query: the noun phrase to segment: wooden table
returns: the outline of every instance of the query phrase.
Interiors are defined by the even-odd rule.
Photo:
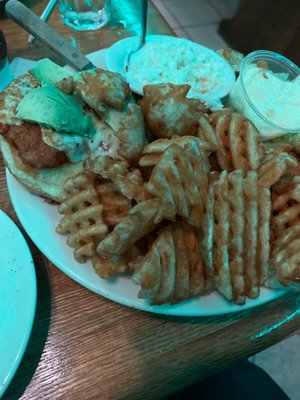
[[[194,383],[231,363],[249,356],[281,340],[300,328],[299,305],[300,297],[294,294],[252,310],[220,317],[194,318],[177,318],[151,314],[124,307],[107,300],[89,291],[73,281],[48,261],[32,243],[20,225],[14,211],[7,192],[4,168],[1,160],[0,169],[0,207],[18,224],[29,243],[35,262],[38,286],[37,311],[31,336],[26,352],[19,368],[3,399],[8,400],[24,399],[33,400],[62,400],[158,399],[175,392]],[[75,38],[78,44],[86,53],[104,47],[129,34],[120,27],[113,32],[107,28],[91,33],[76,33],[61,24],[56,10],[49,22],[63,35]],[[52,55],[39,44],[27,45],[28,35],[3,16],[0,25],[7,38],[10,59],[20,56],[36,59]],[[171,30],[154,7],[150,7],[150,30],[155,33],[172,34]],[[40,2],[32,7],[39,14],[45,2]]]

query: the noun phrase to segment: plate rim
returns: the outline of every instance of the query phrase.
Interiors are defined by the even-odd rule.
[[[2,217],[11,225],[14,231],[16,231],[20,239],[23,244],[23,249],[22,254],[27,253],[26,257],[28,258],[31,272],[28,276],[31,276],[32,286],[32,290],[29,292],[32,294],[31,299],[31,304],[32,306],[28,314],[29,315],[28,320],[26,325],[27,329],[23,331],[21,342],[16,352],[13,363],[9,371],[7,371],[5,377],[4,382],[0,382],[0,399],[9,386],[19,367],[24,355],[26,348],[27,348],[32,331],[36,313],[37,297],[37,281],[34,261],[28,244],[24,236],[19,228],[15,222],[0,208],[0,221]]]

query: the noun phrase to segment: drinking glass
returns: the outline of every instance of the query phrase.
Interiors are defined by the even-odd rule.
[[[63,22],[68,26],[78,31],[96,30],[104,26],[109,21],[110,9],[110,0],[59,0],[58,3]]]

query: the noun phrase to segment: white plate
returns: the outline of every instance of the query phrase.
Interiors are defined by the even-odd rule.
[[[105,280],[101,279],[94,271],[90,262],[83,264],[76,262],[73,257],[72,250],[66,243],[66,237],[55,233],[55,229],[60,220],[60,216],[57,210],[57,206],[49,204],[37,196],[33,195],[7,171],[7,182],[10,196],[16,212],[23,226],[35,244],[56,266],[73,279],[85,287],[115,302],[142,310],[162,314],[182,316],[201,316],[216,315],[240,311],[259,305],[276,298],[285,293],[280,290],[276,291],[263,288],[259,297],[254,300],[248,300],[244,306],[239,306],[228,302],[216,292],[206,296],[197,298],[175,305],[151,306],[148,302],[137,297],[139,287],[132,283],[129,276],[119,276],[113,279]]]
[[[137,297],[139,287],[133,284],[129,276],[121,276],[108,280],[101,279],[94,271],[90,262],[80,264],[74,260],[71,248],[66,245],[66,237],[56,234],[55,229],[60,219],[56,206],[49,204],[37,196],[33,195],[7,171],[6,177],[10,196],[16,212],[23,226],[35,244],[49,259],[55,265],[71,278],[88,289],[111,300],[127,306],[150,312],[169,315],[186,316],[206,316],[217,315],[240,311],[257,306],[281,296],[284,292],[280,290],[276,291],[263,288],[258,299],[250,300],[242,307],[228,302],[216,292],[204,297],[194,299],[175,305],[151,306],[148,302]],[[105,58],[107,50],[102,50],[89,54],[88,58],[98,67],[105,68]]]
[[[218,86],[212,91],[202,96],[204,101],[212,102],[220,99],[224,97],[228,94],[235,82],[235,75],[233,70],[229,64],[218,54],[214,51],[206,47],[194,42],[192,42],[186,39],[169,36],[157,35],[149,35],[146,42],[161,41],[169,42],[174,47],[178,46],[179,41],[187,44],[187,46],[192,47],[197,51],[206,54],[206,56],[218,63],[222,69],[222,75],[219,86]],[[126,74],[125,68],[125,64],[128,54],[133,50],[137,49],[139,41],[139,37],[134,36],[118,41],[107,50],[106,57],[106,66],[108,70],[120,73],[128,82],[132,91],[141,95],[143,94],[143,86],[141,82],[139,82],[139,76],[130,77],[130,74]],[[195,64],[192,68],[198,68]],[[194,97],[193,94],[187,96],[190,97]],[[159,56],[158,54],[157,59],[159,64]],[[191,88],[192,93],[193,88]]]
[[[18,228],[14,223],[4,212],[0,211],[0,399],[14,375],[18,367],[29,339],[35,314],[36,300],[36,279],[34,265],[29,249],[25,240]]]

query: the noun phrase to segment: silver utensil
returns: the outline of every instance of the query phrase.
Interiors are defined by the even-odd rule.
[[[50,0],[47,4],[45,8],[40,17],[40,18],[42,21],[46,21],[50,15],[53,10],[55,6],[57,1],[55,0]],[[30,34],[28,39],[28,43],[32,43],[35,39],[35,37],[34,36]]]
[[[34,36],[61,58],[64,62],[78,70],[86,70],[95,67],[81,52],[78,48],[74,48],[69,42],[60,35],[45,22],[40,19],[40,18],[24,5],[17,0],[9,0],[6,5],[5,8],[7,15],[25,30]]]
[[[131,56],[135,53],[139,51],[145,44],[146,40],[147,27],[148,7],[148,0],[142,0],[142,31],[138,47],[134,50],[129,52],[126,58],[125,65],[125,70],[127,74],[129,66]]]

